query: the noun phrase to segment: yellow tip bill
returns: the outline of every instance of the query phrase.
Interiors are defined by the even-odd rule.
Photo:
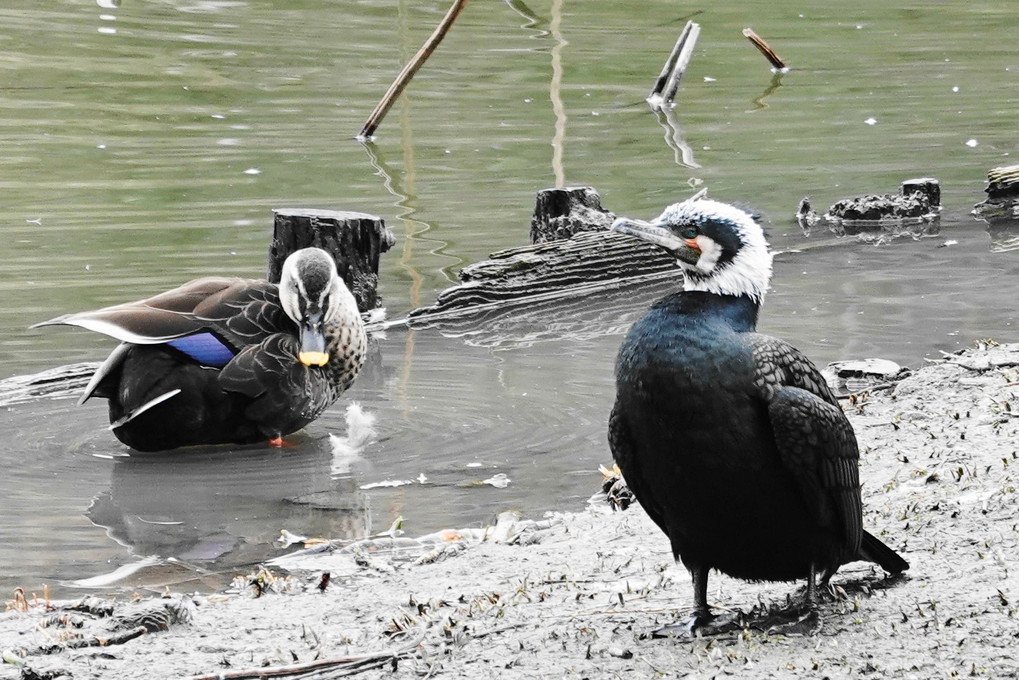
[[[300,362],[307,366],[323,366],[329,361],[329,353],[313,351],[308,351],[306,352],[301,352],[297,355]]]

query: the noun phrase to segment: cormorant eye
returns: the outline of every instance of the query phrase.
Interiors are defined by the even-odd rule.
[[[694,239],[698,235],[698,231],[695,226],[689,225],[690,226],[685,226],[680,230],[679,234],[682,238],[687,239]]]

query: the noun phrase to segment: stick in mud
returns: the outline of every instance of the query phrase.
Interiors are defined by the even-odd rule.
[[[700,25],[692,21],[688,21],[676,42],[672,51],[666,61],[652,91],[645,100],[654,108],[661,108],[663,103],[673,101],[681,79],[692,57],[693,50],[700,32]]]
[[[377,128],[395,101],[415,74],[437,47],[444,37],[466,4],[468,0],[454,0],[452,5],[436,29],[413,57],[398,75],[379,103],[369,116],[357,138],[359,141],[371,140]]]
[[[768,60],[776,70],[782,70],[786,68],[784,61],[773,51],[767,43],[750,28],[743,29],[743,35],[748,38],[751,42]]]

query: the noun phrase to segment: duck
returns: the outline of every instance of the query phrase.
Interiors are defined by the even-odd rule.
[[[863,528],[858,445],[853,428],[817,367],[787,341],[756,332],[760,308],[771,279],[772,256],[762,228],[748,212],[720,201],[694,199],[670,205],[651,222],[618,217],[610,230],[652,243],[673,256],[684,274],[683,289],[655,302],[624,336],[615,363],[616,393],[607,428],[612,455],[640,506],[668,537],[674,558],[691,572],[695,610],[691,619],[654,631],[658,636],[713,634],[733,629],[734,620],[713,616],[706,596],[711,569],[749,581],[806,581],[805,597],[780,619],[782,626],[799,626],[802,633],[817,630],[817,593],[843,564],[858,560],[873,561],[892,576],[905,571],[910,565],[890,547]]]
[[[124,445],[139,451],[159,451],[199,445],[240,444],[268,441],[276,443],[312,422],[352,385],[365,359],[368,338],[354,297],[339,275],[333,256],[318,247],[296,250],[283,262],[279,285],[264,280],[214,276],[195,279],[176,288],[143,300],[61,316],[32,326],[72,325],[109,336],[121,342],[94,373],[79,401],[79,405],[94,397],[107,398],[111,431]]]

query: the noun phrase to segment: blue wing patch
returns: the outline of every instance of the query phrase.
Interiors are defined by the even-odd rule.
[[[208,332],[204,332],[171,340],[166,343],[201,364],[222,369],[235,355],[234,352],[214,335]]]

